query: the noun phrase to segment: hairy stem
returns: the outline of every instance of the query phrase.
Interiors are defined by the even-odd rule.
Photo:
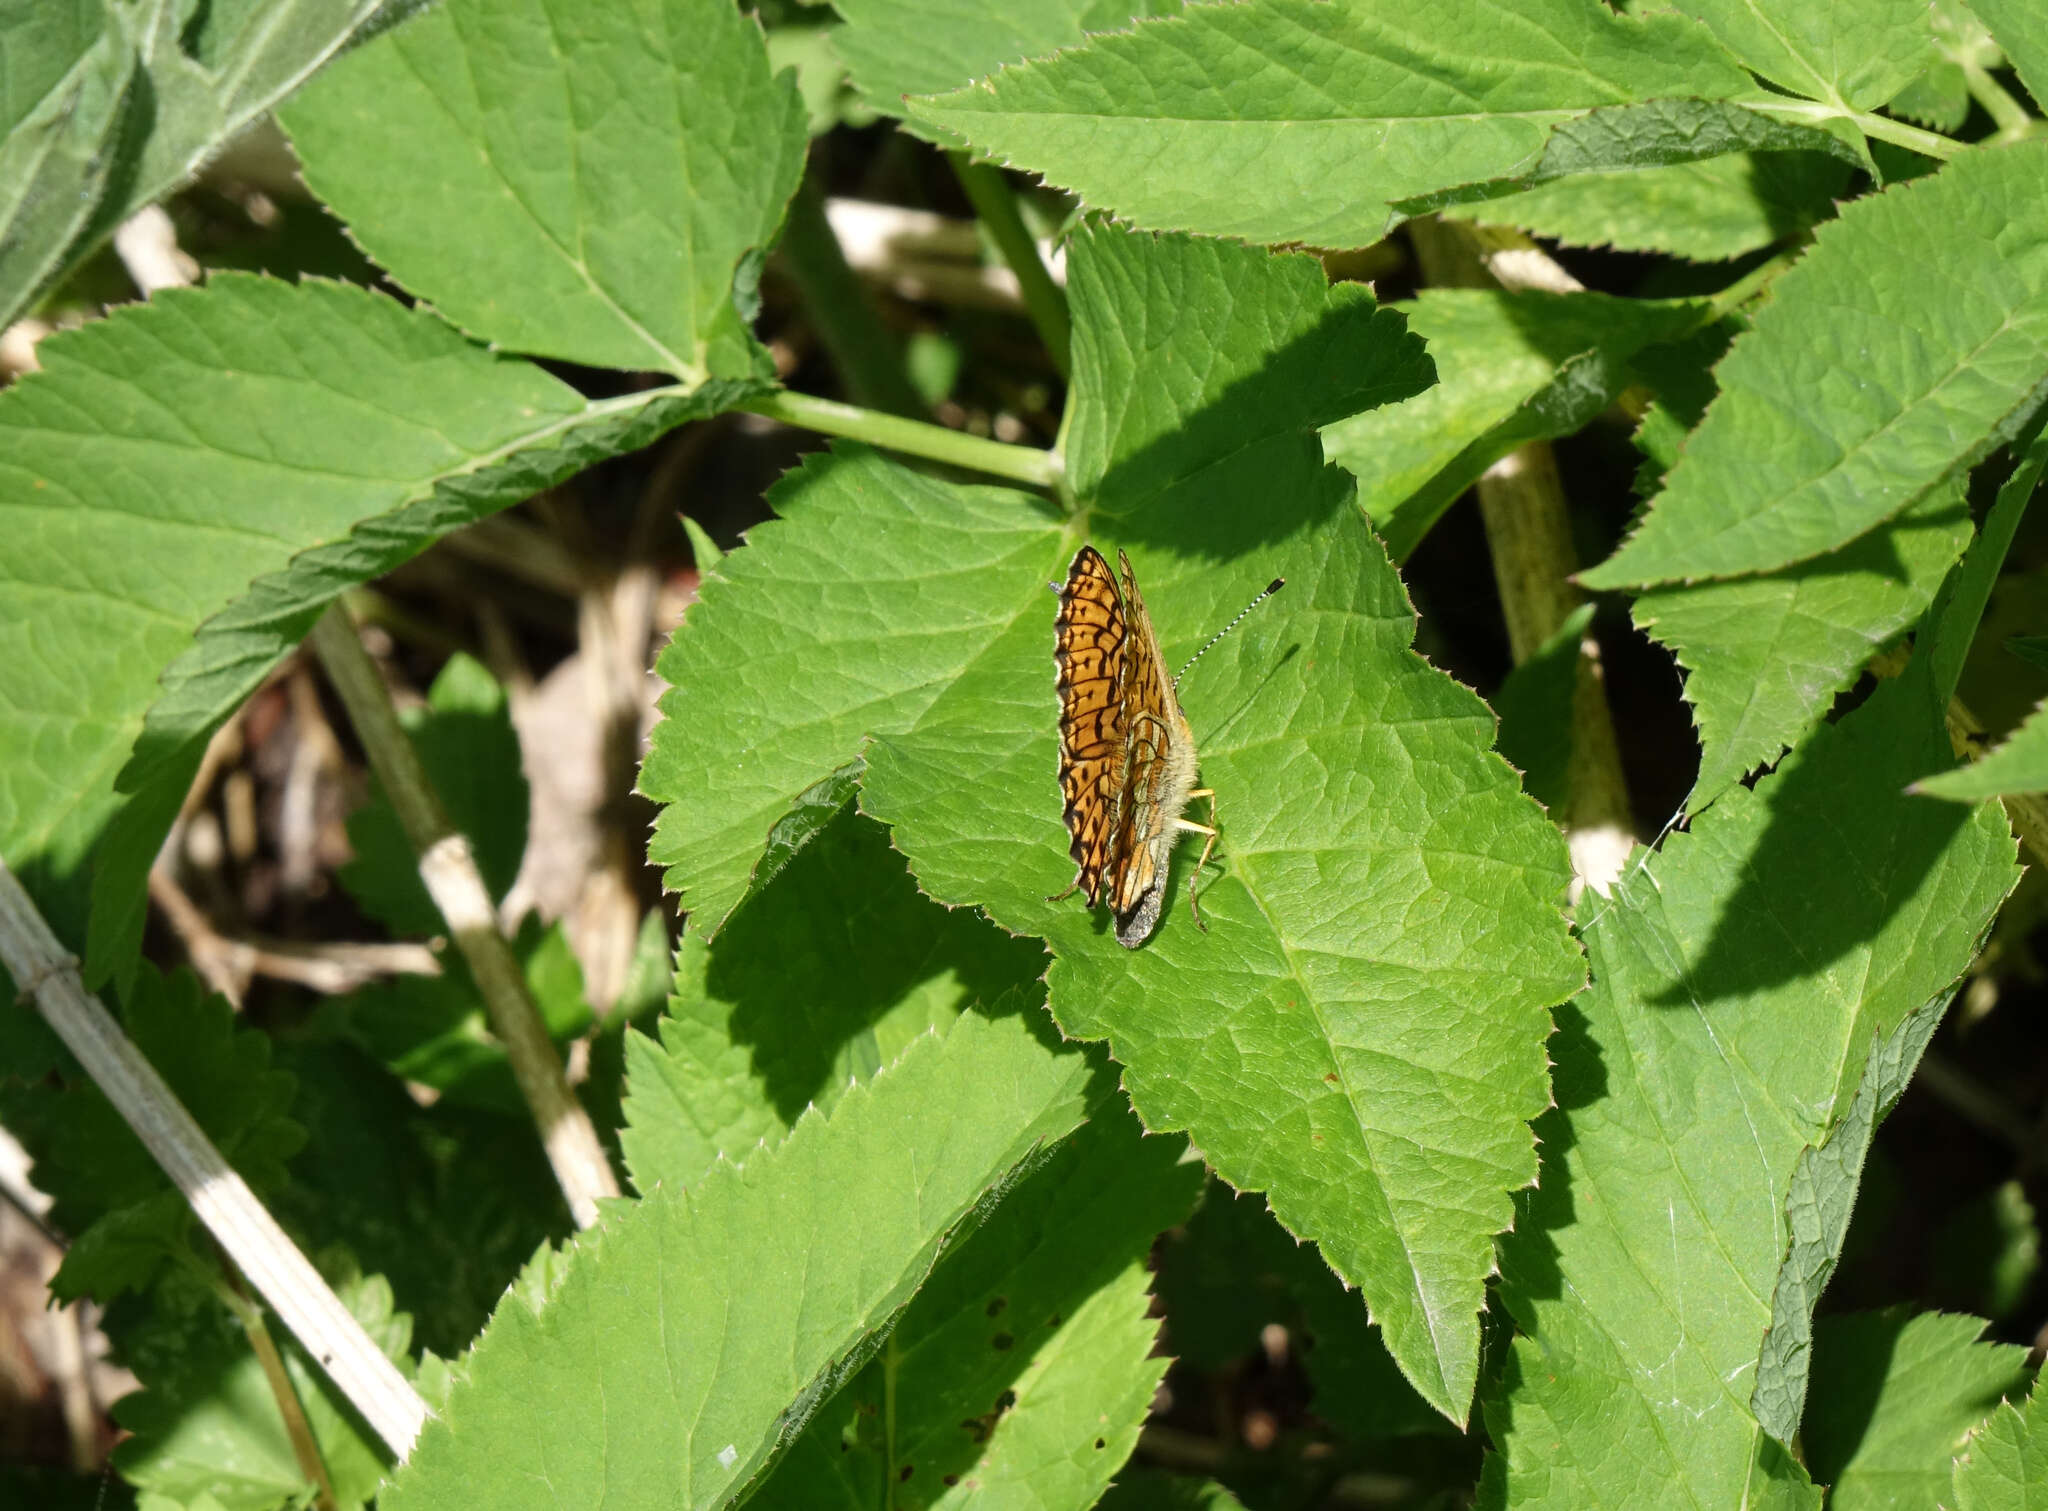
[[[1571,579],[1579,566],[1573,545],[1568,508],[1549,443],[1532,441],[1507,454],[1481,477],[1477,490],[1514,659],[1518,665],[1545,643],[1585,599]],[[1597,886],[1616,876],[1633,836],[1633,824],[1611,714],[1606,703],[1596,644],[1589,635],[1581,647],[1573,700],[1572,741],[1563,826],[1572,837],[1574,869]],[[1478,234],[1463,223],[1432,218],[1412,222],[1409,229],[1421,265],[1432,285],[1491,288],[1499,282],[1487,265]],[[1486,234],[1498,241],[1496,227]]]
[[[2026,134],[2033,125],[2033,118],[2022,104],[1993,76],[1974,60],[1965,59],[1960,64],[1969,93],[1990,115],[1997,127],[2001,138],[2012,139]]]
[[[739,408],[798,427],[859,440],[872,445],[1049,490],[1057,487],[1065,471],[1059,456],[1053,452],[1002,443],[933,424],[798,393],[780,391],[742,402]]]
[[[966,195],[1006,261],[1018,279],[1026,307],[1057,372],[1064,381],[1071,373],[1071,322],[1064,292],[1054,281],[1018,208],[1015,195],[999,169],[989,164],[973,162],[967,153],[955,150],[947,156]]]

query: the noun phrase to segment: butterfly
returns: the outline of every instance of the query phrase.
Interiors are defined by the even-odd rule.
[[[1055,648],[1060,709],[1058,773],[1076,878],[1053,902],[1083,891],[1091,908],[1109,900],[1119,944],[1135,949],[1153,933],[1161,912],[1173,846],[1181,831],[1205,835],[1203,852],[1189,880],[1189,903],[1197,925],[1206,931],[1196,897],[1196,883],[1216,844],[1213,789],[1197,788],[1197,754],[1191,731],[1177,699],[1177,686],[1188,667],[1284,582],[1278,578],[1170,679],[1128,558],[1119,550],[1120,583],[1099,551],[1085,544],[1074,557],[1064,586],[1051,584],[1059,594]],[[1211,824],[1197,824],[1182,816],[1190,800],[1208,797]]]

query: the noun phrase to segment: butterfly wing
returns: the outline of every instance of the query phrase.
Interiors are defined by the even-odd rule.
[[[1132,947],[1142,942],[1156,925],[1167,880],[1168,863],[1177,833],[1175,827],[1195,783],[1197,754],[1127,557],[1120,552],[1124,611],[1128,624],[1122,694],[1125,728],[1124,771],[1120,786],[1123,796],[1111,847],[1111,903],[1115,912],[1119,942]]]
[[[1128,762],[1122,686],[1131,632],[1107,562],[1093,547],[1084,545],[1076,554],[1061,592],[1056,627],[1057,684],[1060,697],[1058,773],[1064,799],[1064,820],[1070,835],[1070,853],[1077,865],[1076,883],[1093,907],[1101,900],[1104,875],[1114,867]]]

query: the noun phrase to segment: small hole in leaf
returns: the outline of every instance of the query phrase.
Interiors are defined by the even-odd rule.
[[[957,1475],[948,1474],[942,1477],[942,1483],[949,1488],[955,1486],[959,1483]]]
[[[906,1482],[911,1479],[914,1473],[914,1465],[905,1464],[899,1474],[899,1482]]]
[[[1095,1442],[1095,1449],[1101,1450],[1106,1448],[1106,1439],[1098,1438]]]
[[[1007,1351],[1013,1346],[1014,1340],[1012,1336],[1005,1332],[997,1332],[991,1339],[992,1346],[998,1351]]]
[[[999,1296],[994,1298],[986,1305],[986,1316],[993,1317],[998,1315],[1007,1307],[1007,1299]]]

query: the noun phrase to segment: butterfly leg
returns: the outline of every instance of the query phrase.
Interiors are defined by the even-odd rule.
[[[1204,825],[1177,818],[1176,827],[1185,831],[1204,834],[1205,842],[1196,866],[1190,876],[1189,887],[1190,908],[1196,924],[1203,932],[1207,932],[1207,926],[1201,916],[1197,899],[1197,883],[1216,845],[1218,833],[1215,823],[1215,794],[1213,789],[1196,789],[1189,794],[1189,798],[1207,797],[1210,805],[1210,825]]]
[[[1075,894],[1080,888],[1080,883],[1078,879],[1060,893],[1049,896],[1045,899],[1048,903],[1059,903]]]

